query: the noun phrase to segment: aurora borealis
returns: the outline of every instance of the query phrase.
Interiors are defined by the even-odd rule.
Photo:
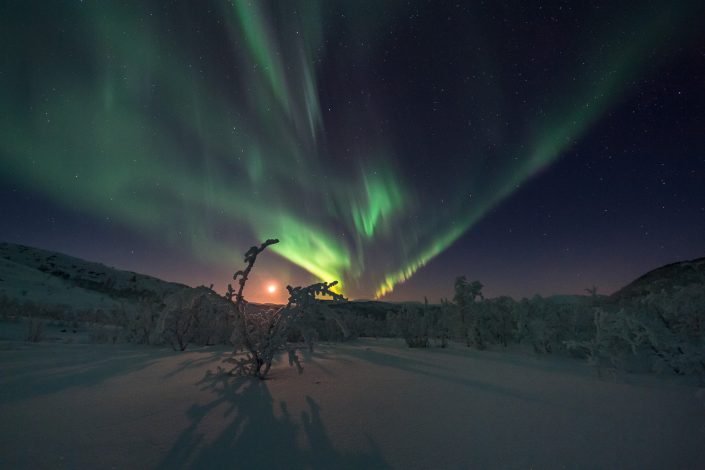
[[[300,1],[102,2],[6,2],[0,9],[2,65],[0,77],[0,175],[4,188],[3,209],[13,217],[0,236],[95,258],[95,251],[109,252],[115,241],[95,245],[94,232],[107,233],[138,246],[146,272],[185,282],[223,285],[249,246],[274,237],[282,240],[255,270],[261,277],[294,284],[339,280],[348,296],[367,298],[388,295],[425,268],[434,279],[442,267],[427,265],[443,254],[460,261],[472,247],[469,238],[479,223],[505,205],[520,204],[525,186],[544,185],[546,194],[560,186],[560,176],[548,174],[564,158],[571,169],[604,158],[610,145],[632,145],[631,161],[670,160],[666,177],[685,180],[672,209],[693,222],[688,228],[663,220],[687,241],[664,235],[640,245],[646,253],[670,243],[669,253],[653,257],[653,262],[695,253],[704,236],[705,197],[694,182],[703,165],[702,91],[682,114],[664,124],[652,119],[648,124],[663,131],[672,155],[636,155],[658,147],[648,139],[654,132],[631,136],[630,128],[643,126],[638,115],[630,122],[625,106],[633,107],[680,63],[704,58],[699,2],[660,2],[634,7],[605,4],[582,6],[553,2],[537,5],[520,2],[444,2]],[[618,185],[639,187],[631,204],[666,197],[638,179],[626,168]],[[32,213],[58,212],[67,222],[57,235],[30,217]],[[566,213],[583,205],[569,198],[597,189],[588,183],[562,193]],[[565,215],[562,226],[590,226],[595,215]],[[585,250],[562,268],[568,273],[592,257],[596,245]],[[613,227],[659,223],[646,211],[642,221],[622,217]],[[623,202],[609,190],[594,197],[604,206],[619,207]],[[444,280],[474,269],[471,262],[447,267]],[[602,125],[623,130],[610,137],[590,137]],[[697,91],[701,63],[684,83]],[[190,260],[205,267],[203,279],[188,270]],[[182,258],[178,273],[164,258]],[[405,291],[403,298],[422,298],[425,292]],[[513,224],[501,216],[495,223],[504,229]],[[563,239],[554,246],[559,253],[567,245]],[[621,235],[618,244],[634,244]],[[429,296],[441,291],[428,285]]]

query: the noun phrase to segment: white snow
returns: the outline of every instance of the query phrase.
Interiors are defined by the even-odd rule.
[[[120,270],[98,263],[87,261],[59,253],[10,243],[0,243],[0,297],[4,296],[22,302],[34,302],[46,307],[59,306],[71,311],[88,310],[107,310],[124,308],[129,309],[134,308],[142,293],[149,293],[159,298],[189,287],[133,272]]]
[[[576,360],[508,352],[474,352],[457,345],[449,350],[411,350],[400,340],[367,340],[348,344],[322,345],[314,355],[305,357],[305,372],[301,375],[283,361],[274,366],[269,380],[235,378],[216,372],[230,352],[222,347],[179,353],[147,346],[0,342],[0,468],[460,468],[702,468],[705,463],[705,389],[666,377],[623,375],[612,381],[600,380],[591,369]]]

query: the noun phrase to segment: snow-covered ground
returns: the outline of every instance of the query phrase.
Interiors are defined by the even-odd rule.
[[[313,356],[307,356],[303,376],[283,362],[275,366],[267,382],[231,377],[217,373],[229,351],[221,347],[181,353],[159,348],[119,345],[0,342],[0,467],[7,468],[436,468],[621,468],[705,468],[705,389],[672,378],[626,375],[604,381],[580,361],[563,358],[525,355],[518,352],[475,352],[459,347],[448,350],[410,350],[401,341],[369,339],[349,344],[322,345]]]

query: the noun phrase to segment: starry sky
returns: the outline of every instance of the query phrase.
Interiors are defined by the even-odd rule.
[[[349,297],[414,300],[452,296],[453,281],[459,274],[483,281],[487,295],[525,296],[580,293],[592,284],[608,294],[646,271],[666,263],[705,256],[705,9],[701,1],[594,2],[305,0],[273,1],[17,1],[0,4],[0,240],[32,245],[192,285],[211,284],[221,291],[242,263],[242,252],[269,237],[282,240],[258,260],[245,296],[256,301],[283,301],[285,285],[337,280]]]

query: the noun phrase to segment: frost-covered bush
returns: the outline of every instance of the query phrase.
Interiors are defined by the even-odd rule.
[[[657,294],[652,293],[640,300],[639,305],[643,306],[648,310],[652,311],[661,323],[670,331],[682,338],[690,340],[700,339],[705,333],[705,285],[692,284],[672,293],[661,292]]]
[[[232,307],[224,303],[222,298],[216,294],[207,296],[208,301],[203,303],[199,312],[197,326],[193,338],[193,342],[200,345],[207,346],[218,344],[224,344],[228,342],[230,337],[230,320],[232,312]]]
[[[584,353],[591,365],[599,367],[609,365],[616,369],[627,369],[630,362],[650,361],[652,369],[658,372],[670,372],[682,375],[697,375],[705,378],[705,287],[698,285],[692,285],[673,292],[654,293],[617,304],[602,302],[592,307],[594,311],[593,327],[577,332],[584,338],[565,341],[569,349]]]
[[[517,327],[517,340],[531,345],[536,353],[548,353],[567,350],[566,341],[576,341],[586,339],[590,336],[592,313],[587,306],[579,304],[561,304],[539,296],[535,296],[531,299],[523,299],[516,304],[515,312]]]
[[[705,286],[693,284],[671,293],[663,292],[646,296],[630,307],[634,310],[638,311],[643,324],[649,333],[645,340],[645,346],[652,357],[655,370],[659,371],[668,370],[681,375],[698,375],[705,378]]]
[[[162,340],[160,336],[157,332],[161,311],[165,307],[162,303],[150,297],[142,297],[134,310],[124,312],[125,318],[124,341],[135,344],[161,344]]]
[[[403,337],[408,346],[414,348],[423,348],[431,346],[446,347],[450,336],[450,324],[446,315],[447,311],[437,306],[429,306],[426,298],[423,305],[405,304],[400,311],[387,313],[391,332],[397,336]]]
[[[391,312],[387,315],[391,330],[396,336],[403,337],[409,347],[414,348],[424,348],[429,346],[429,321],[425,313],[425,309],[416,306],[404,305],[398,313]]]
[[[479,325],[476,316],[473,316],[472,308],[479,299],[483,299],[483,295],[481,291],[484,286],[478,281],[468,282],[465,276],[461,276],[456,279],[454,287],[454,296],[453,300],[457,308],[457,315],[456,328],[457,336],[469,347],[474,345],[480,349],[484,349],[484,344],[482,344],[482,333],[478,331]]]
[[[278,243],[277,239],[269,239],[258,247],[253,246],[245,254],[246,269],[235,273],[233,277],[240,284],[237,292],[229,284],[226,298],[233,303],[234,326],[231,338],[235,354],[244,353],[244,357],[233,356],[231,362],[235,363],[235,367],[231,373],[252,376],[264,379],[268,373],[275,357],[283,352],[287,352],[290,366],[295,364],[300,373],[303,371],[298,354],[298,347],[288,341],[294,332],[298,330],[304,337],[311,350],[315,336],[310,327],[312,313],[323,314],[331,314],[317,297],[324,296],[331,297],[334,302],[345,301],[344,297],[332,290],[338,281],[317,283],[306,287],[287,287],[290,297],[285,307],[248,312],[247,305],[243,292],[250,273],[256,261],[257,256],[270,245]],[[339,321],[341,328],[346,335],[345,326]],[[331,318],[335,321],[338,317],[332,314]]]
[[[263,378],[267,375],[276,354],[280,353],[287,340],[284,330],[281,326],[281,322],[286,321],[282,317],[284,313],[282,308],[276,309],[272,309],[243,314],[242,323],[236,326],[231,337],[236,352],[244,352],[247,356],[232,359],[236,366],[232,373]],[[290,364],[296,364],[298,369],[303,371],[297,353],[293,348],[289,352]]]
[[[313,330],[307,327],[308,317],[314,312],[319,313],[326,312],[326,307],[315,297],[320,295],[333,297],[334,301],[345,301],[343,297],[330,289],[338,283],[335,281],[331,283],[319,283],[304,287],[295,287],[287,286],[290,295],[287,306],[258,311],[250,313],[243,309],[235,322],[235,327],[231,340],[235,347],[236,352],[245,352],[246,356],[233,360],[236,366],[233,372],[240,374],[265,378],[275,357],[282,352],[287,352],[290,365],[296,365],[299,372],[303,371],[298,354],[298,346],[289,342],[292,334],[299,330],[310,351],[316,338]],[[345,329],[341,322],[339,326],[345,335]]]
[[[483,350],[490,344],[501,344],[506,347],[510,341],[514,340],[517,328],[515,310],[516,303],[510,297],[501,297],[493,299],[485,299],[482,293],[483,285],[478,281],[468,282],[463,275],[456,280],[455,287],[454,303],[456,307],[456,313],[455,330],[458,338],[465,342],[467,346]]]
[[[163,338],[171,345],[174,350],[184,351],[193,338],[197,327],[198,317],[197,307],[187,299],[173,299],[172,297],[166,305],[160,319],[159,331],[161,331]]]
[[[373,325],[373,321],[363,315],[352,316],[347,312],[338,312],[338,314],[346,326],[349,335],[347,339],[355,339],[364,336],[380,336],[369,325]],[[372,331],[371,333],[367,333],[368,331]]]
[[[361,337],[394,337],[399,336],[392,333],[387,317],[390,311],[389,306],[382,303],[377,303],[366,301],[360,302],[326,303],[328,309],[337,315],[337,319],[329,315],[319,318],[316,328],[321,340],[328,341],[344,341]],[[348,335],[344,335],[340,327],[339,321],[344,327]],[[320,320],[325,317],[325,322]]]
[[[553,306],[544,301],[539,295],[531,299],[522,299],[518,304],[516,309],[517,319],[518,336],[521,341],[532,345],[535,352],[542,353],[546,353],[551,352],[558,340],[558,332],[557,315],[551,311]]]
[[[425,298],[425,308],[427,317],[430,321],[429,334],[431,345],[435,347],[446,348],[451,337],[451,333],[453,325],[452,309],[449,308],[450,303],[446,300],[442,300],[441,306],[429,306]]]
[[[158,319],[155,333],[151,335],[151,343],[158,342],[159,338],[165,341],[176,350],[185,350],[190,343],[194,343],[204,345],[222,341],[227,328],[228,316],[232,314],[232,304],[221,297],[209,288],[203,287],[179,291],[166,297]]]
[[[587,340],[568,340],[564,342],[569,350],[583,351],[589,364],[596,367],[601,371],[603,366],[608,365],[616,369],[624,369],[629,356],[637,355],[645,343],[650,332],[640,320],[634,315],[626,312],[622,309],[615,311],[607,311],[600,307],[594,308],[593,325],[593,332]]]
[[[500,344],[505,347],[516,338],[517,324],[515,313],[515,308],[516,304],[510,297],[498,297],[500,298],[486,299],[473,305],[471,310],[476,310],[475,315],[476,330],[482,337],[479,341],[483,344]]]
[[[290,296],[288,302],[287,309],[291,310],[288,339],[291,341],[302,340],[306,343],[310,351],[313,352],[314,343],[319,339],[332,340],[344,340],[350,337],[350,329],[339,312],[330,308],[331,301],[323,301],[318,298],[323,295],[333,297],[332,304],[340,303],[346,300],[338,294],[331,291],[332,286],[337,285],[337,281],[332,283],[319,283],[304,287],[296,287],[286,286]]]

